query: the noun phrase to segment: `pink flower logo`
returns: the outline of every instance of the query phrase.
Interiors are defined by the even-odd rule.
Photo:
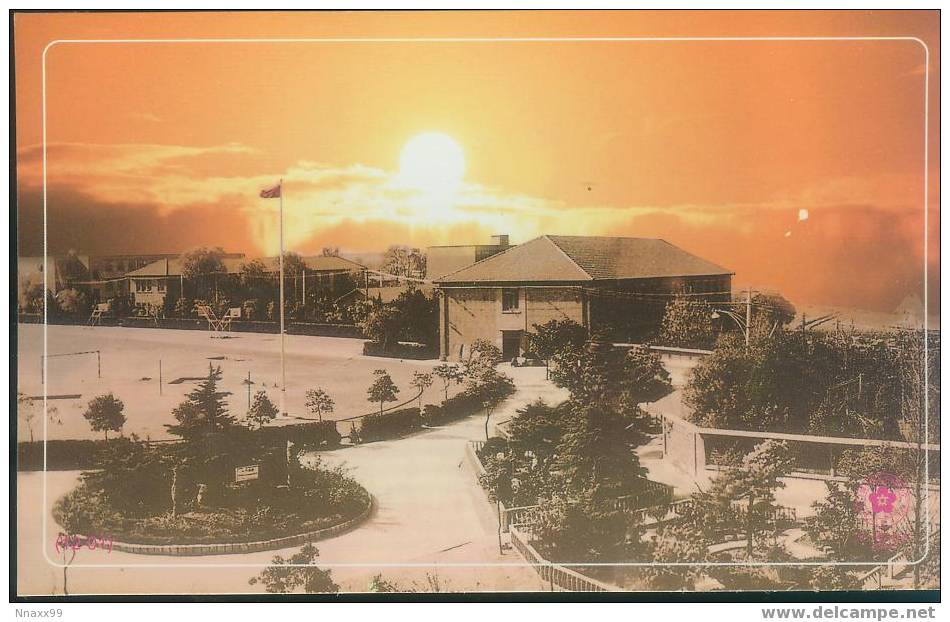
[[[895,493],[890,488],[883,486],[878,486],[870,492],[868,498],[871,504],[873,513],[891,513],[895,502],[897,498]]]

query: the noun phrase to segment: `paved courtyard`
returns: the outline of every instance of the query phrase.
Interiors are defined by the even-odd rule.
[[[100,350],[102,378],[98,378],[96,354],[62,357],[51,356],[47,361],[47,395],[76,397],[49,399],[48,404],[56,409],[47,428],[48,439],[101,439],[102,433],[94,433],[82,416],[89,399],[111,391],[124,402],[127,421],[122,433],[153,439],[170,438],[164,426],[174,422],[171,412],[197,384],[195,379],[207,375],[209,363],[222,368],[223,378],[220,389],[226,392],[230,414],[239,418],[247,413],[248,385],[244,383],[251,373],[251,391],[266,390],[275,404],[279,404],[280,350],[278,335],[251,333],[231,333],[228,338],[211,338],[207,331],[49,325],[47,351],[49,355]],[[399,360],[362,356],[362,339],[288,335],[286,339],[287,409],[292,416],[307,416],[305,390],[318,387],[325,389],[336,402],[335,419],[370,413],[376,407],[366,400],[366,390],[373,380],[373,369],[387,369],[400,389],[399,400],[409,400],[416,392],[408,385],[414,371],[430,371],[439,361]],[[42,396],[41,365],[43,338],[42,325],[22,324],[18,326],[18,390],[28,396]],[[425,393],[423,403],[442,401],[441,385],[439,381]],[[43,416],[37,414],[32,423],[34,438],[43,439]],[[21,411],[18,441],[29,440],[30,431]],[[159,392],[159,360],[161,364],[163,383]],[[36,413],[42,412],[41,402],[36,403]]]
[[[477,415],[464,420],[399,439],[319,453],[326,464],[342,464],[374,495],[378,506],[368,521],[351,532],[318,543],[321,566],[332,569],[334,579],[347,591],[365,591],[376,574],[405,586],[424,586],[427,574],[436,576],[443,589],[471,591],[539,590],[544,588],[531,568],[513,551],[498,552],[497,517],[463,458],[468,440],[484,438],[484,417]],[[246,582],[276,555],[290,556],[297,548],[249,554],[184,558],[133,555],[121,552],[81,551],[68,573],[70,593],[231,593],[258,590]],[[18,473],[18,555],[26,571],[19,574],[19,593],[44,594],[62,592],[62,571],[43,556],[55,559],[54,543],[58,528],[49,513],[54,501],[77,485],[79,472],[49,472],[44,499],[44,473]],[[196,332],[110,329],[107,338],[83,329],[56,331],[52,326],[50,350],[87,347],[92,338],[129,358],[163,355],[191,366],[190,360],[213,355]],[[412,371],[432,364],[362,358],[354,341],[307,337],[292,340],[291,355],[299,364],[308,362],[337,381],[326,384],[342,403],[358,404],[362,396],[349,396],[343,385],[356,383],[345,376],[379,367],[388,367],[398,383],[407,379]],[[509,419],[523,404],[541,397],[555,403],[567,395],[544,379],[544,368],[504,368],[517,380],[518,392],[494,413],[491,424]],[[255,335],[246,341],[214,340],[216,352],[225,354],[232,363],[268,360],[267,336]],[[153,405],[154,397],[130,390],[126,410],[137,415],[135,427],[151,425],[166,411]],[[136,370],[104,368],[103,375],[115,392],[134,388]],[[100,390],[101,386],[74,370],[50,382],[74,382]],[[171,564],[181,565],[181,572],[169,573],[159,570]],[[297,370],[295,381],[306,377],[306,370]],[[431,400],[441,397],[433,386]],[[180,394],[169,400],[172,405],[182,398]],[[29,370],[20,369],[21,376],[30,377]]]
[[[379,506],[367,522],[351,532],[318,543],[321,566],[331,568],[334,580],[348,591],[365,591],[376,573],[402,585],[425,584],[427,573],[437,576],[443,589],[473,591],[543,590],[532,567],[524,567],[522,558],[514,551],[498,552],[496,515],[463,459],[467,441],[484,437],[483,419],[477,416],[437,429],[428,430],[403,439],[368,444],[322,454],[327,463],[343,463],[375,497]],[[134,555],[117,551],[80,551],[69,573],[70,594],[106,592],[129,593],[246,593],[261,588],[247,583],[276,553],[288,557],[299,549],[290,549],[249,554],[184,558]],[[18,576],[20,594],[62,593],[62,570],[44,560],[43,546],[55,560],[54,542],[58,529],[48,513],[54,500],[72,488],[78,480],[78,472],[52,472],[47,475],[47,502],[43,499],[43,473],[18,473],[18,530],[17,553],[23,571]],[[170,564],[182,565],[179,572],[161,571]],[[47,515],[46,534],[38,516]],[[504,410],[516,407],[520,402],[516,397]]]

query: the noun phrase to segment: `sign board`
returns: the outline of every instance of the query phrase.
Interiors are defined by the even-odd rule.
[[[248,465],[248,466],[235,467],[235,482],[257,480],[259,476],[259,465]]]

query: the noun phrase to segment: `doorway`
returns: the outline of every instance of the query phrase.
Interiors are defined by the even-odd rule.
[[[520,355],[520,349],[523,331],[519,330],[506,330],[502,332],[502,360],[508,362]]]

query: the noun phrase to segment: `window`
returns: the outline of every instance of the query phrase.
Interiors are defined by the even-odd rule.
[[[516,288],[502,288],[502,312],[519,312],[519,290]]]

